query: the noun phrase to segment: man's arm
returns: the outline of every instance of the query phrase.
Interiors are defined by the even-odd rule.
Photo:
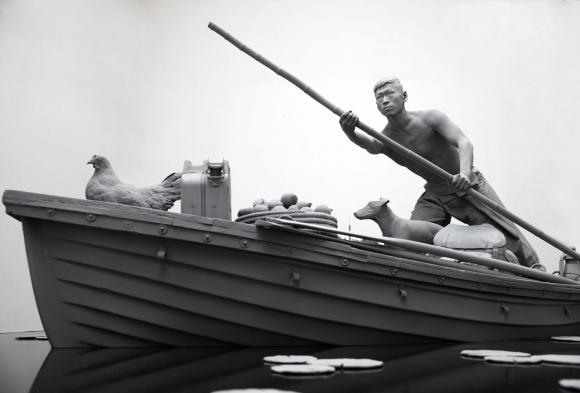
[[[344,132],[350,140],[359,146],[365,149],[372,154],[378,154],[383,152],[384,146],[381,142],[373,138],[368,137],[356,131],[355,128],[358,123],[358,117],[351,110],[342,114],[340,118],[339,122]]]
[[[454,174],[451,185],[460,191],[466,191],[471,185],[470,180],[472,175],[473,159],[473,146],[461,129],[456,125],[442,112],[435,110],[428,111],[426,118],[434,130],[438,133],[452,145],[458,148],[460,164],[460,174]]]

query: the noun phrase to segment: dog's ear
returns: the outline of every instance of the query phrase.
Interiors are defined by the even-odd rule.
[[[390,201],[381,197],[378,201],[372,201],[369,203],[371,207],[377,208],[381,207],[385,205]]]
[[[391,201],[390,200],[380,197],[379,200],[380,203],[379,206],[382,206],[387,204]]]

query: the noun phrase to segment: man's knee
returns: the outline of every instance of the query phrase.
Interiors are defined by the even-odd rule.
[[[518,258],[520,264],[529,267],[535,264],[540,263],[538,255],[532,247],[525,238],[518,238],[511,235],[503,231],[506,238],[506,248],[510,249]]]

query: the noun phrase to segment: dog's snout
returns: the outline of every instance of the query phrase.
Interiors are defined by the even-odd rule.
[[[354,212],[354,216],[358,219],[365,219],[370,217],[372,212],[367,206],[364,207]]]

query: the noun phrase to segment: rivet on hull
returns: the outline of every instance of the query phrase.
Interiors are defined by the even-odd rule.
[[[400,288],[398,290],[398,294],[402,299],[406,299],[408,295],[408,293],[406,289]]]
[[[164,235],[167,233],[168,229],[169,228],[165,225],[163,224],[159,224],[157,229],[159,234]]]
[[[301,277],[300,272],[296,271],[292,271],[291,276],[292,281],[296,283],[300,281]]]
[[[563,307],[563,312],[566,316],[570,316],[571,314],[571,312],[568,307],[564,306]]]
[[[89,212],[86,216],[86,220],[89,222],[94,222],[96,219],[96,214],[90,213]]]
[[[162,246],[162,247],[159,248],[156,254],[156,257],[159,259],[165,259],[167,251],[167,248]]]

